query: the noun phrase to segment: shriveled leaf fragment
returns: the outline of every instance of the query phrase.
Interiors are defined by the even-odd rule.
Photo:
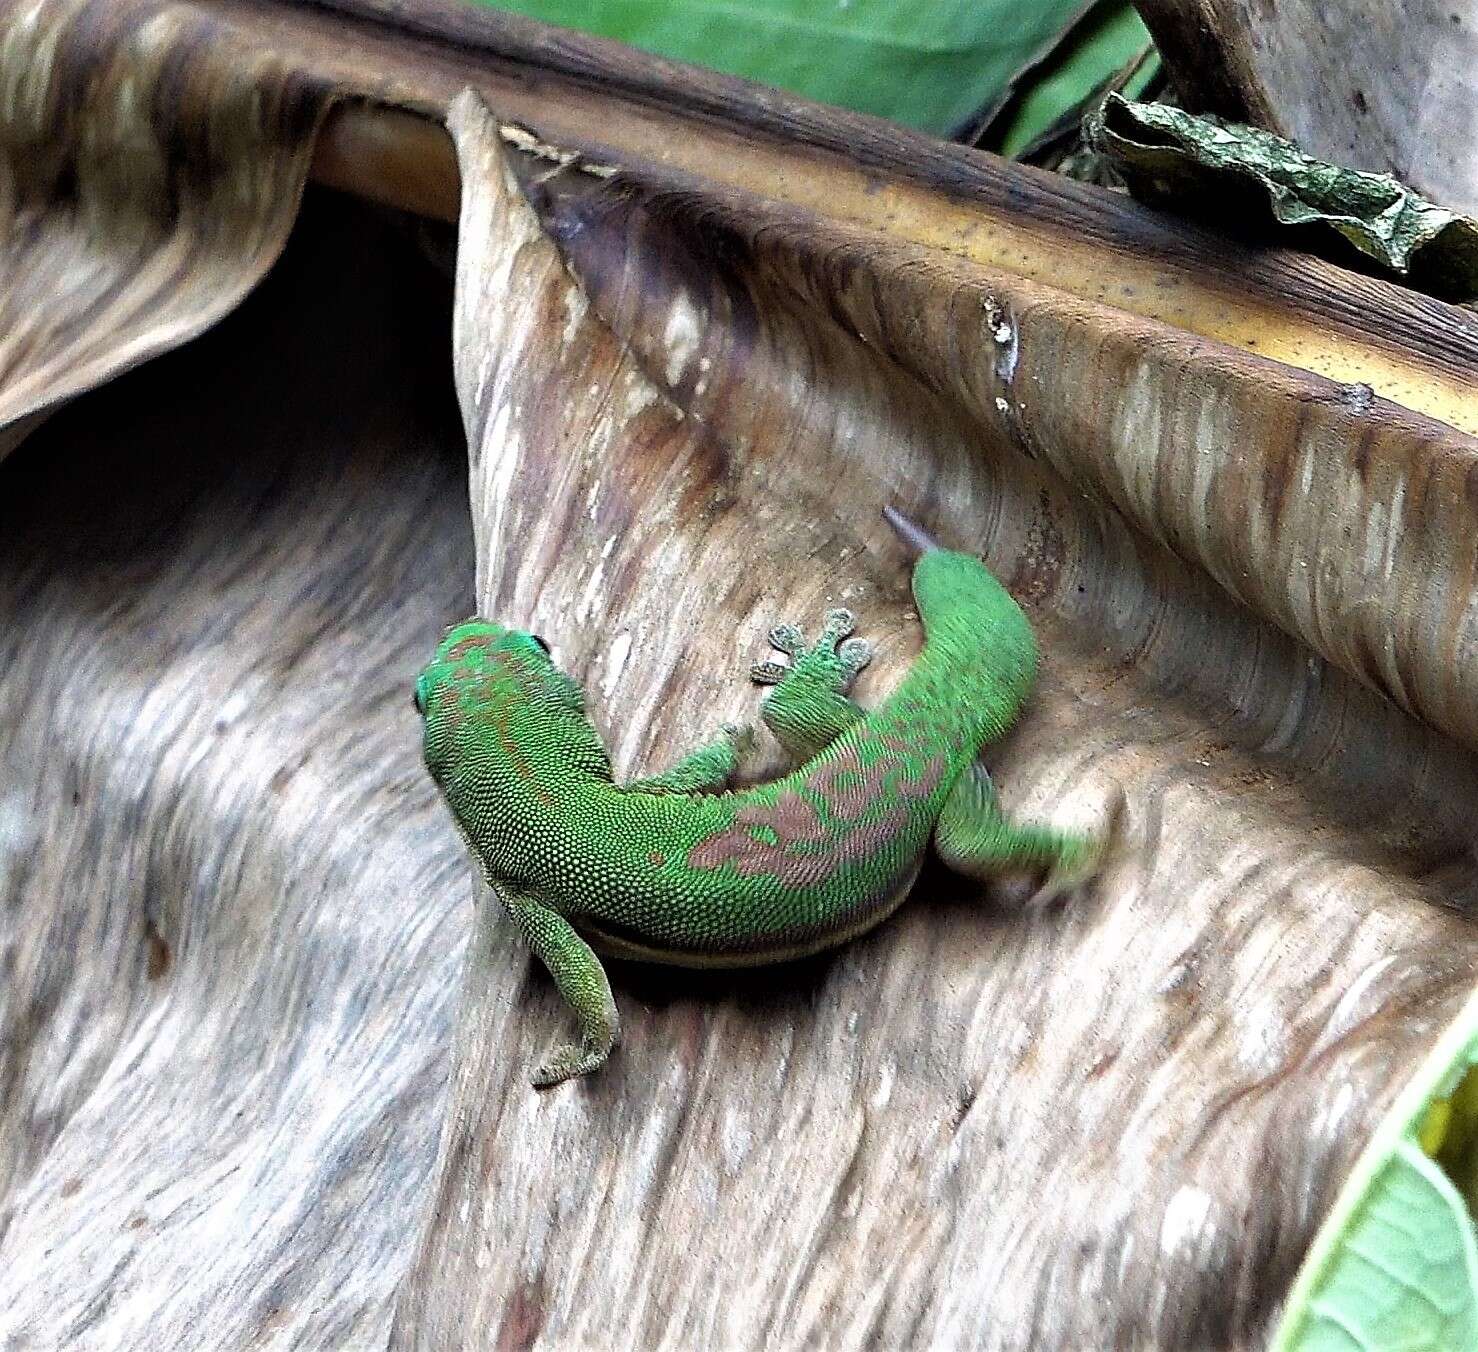
[[[1252,223],[1267,209],[1277,224],[1312,227],[1302,246],[1344,262],[1359,260],[1405,279],[1412,285],[1453,300],[1478,298],[1478,221],[1430,202],[1388,175],[1352,170],[1307,156],[1292,143],[1260,129],[1159,104],[1135,103],[1112,93],[1085,127],[1091,145],[1110,160],[1137,196],[1201,214],[1215,213]]]
[[[1292,140],[1307,153],[1366,171],[1390,173],[1432,200],[1478,216],[1478,159],[1471,151],[1478,132],[1478,7],[1473,0],[1340,0],[1192,0],[1137,0],[1137,7],[1157,43],[1184,107],[1255,125]]]
[[[1474,1194],[1474,1147],[1478,1142],[1478,999],[1475,995],[1430,1054],[1372,1138],[1310,1250],[1273,1345],[1277,1352],[1324,1352],[1335,1349],[1400,1349],[1422,1352],[1478,1346],[1478,1240],[1471,1211]]]

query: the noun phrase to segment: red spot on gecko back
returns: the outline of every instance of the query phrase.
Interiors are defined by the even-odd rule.
[[[493,712],[493,725],[497,733],[501,747],[516,775],[528,784],[536,799],[542,804],[549,807],[556,807],[556,799],[539,781],[536,771],[524,754],[509,726],[507,704],[500,704]]]
[[[448,649],[444,656],[443,660],[449,662],[456,661],[466,656],[469,652],[486,649],[496,641],[496,635],[474,635],[460,639]]]
[[[926,761],[917,779],[903,778],[906,762],[896,755],[882,757],[869,766],[861,763],[860,744],[852,744],[814,767],[803,784],[822,796],[836,824],[826,823],[814,803],[794,788],[781,792],[773,805],[749,804],[739,810],[731,824],[696,844],[689,853],[687,864],[698,869],[714,869],[731,862],[740,876],[770,875],[789,888],[815,886],[845,865],[863,862],[879,853],[910,820],[909,803],[929,796],[939,784],[947,766],[943,754]],[[889,799],[900,800],[870,820],[861,819]]]

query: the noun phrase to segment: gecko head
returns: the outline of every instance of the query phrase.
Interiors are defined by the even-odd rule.
[[[526,758],[560,757],[558,744],[570,736],[583,743],[579,730],[588,729],[580,686],[555,666],[548,645],[539,636],[474,617],[448,629],[414,687],[413,701],[423,720],[424,756],[432,777],[443,784],[453,767],[480,767],[483,772]]]

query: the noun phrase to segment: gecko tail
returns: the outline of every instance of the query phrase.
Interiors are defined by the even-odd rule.
[[[904,544],[919,555],[943,548],[927,531],[902,513],[890,505],[884,505],[883,516]]]

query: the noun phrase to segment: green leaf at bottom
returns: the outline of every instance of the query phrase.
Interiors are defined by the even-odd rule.
[[[1474,1145],[1478,1130],[1478,1000],[1474,997],[1444,1034],[1371,1139],[1314,1242],[1296,1282],[1272,1346],[1276,1352],[1440,1352],[1478,1348],[1478,1236],[1464,1191],[1472,1191]]]

